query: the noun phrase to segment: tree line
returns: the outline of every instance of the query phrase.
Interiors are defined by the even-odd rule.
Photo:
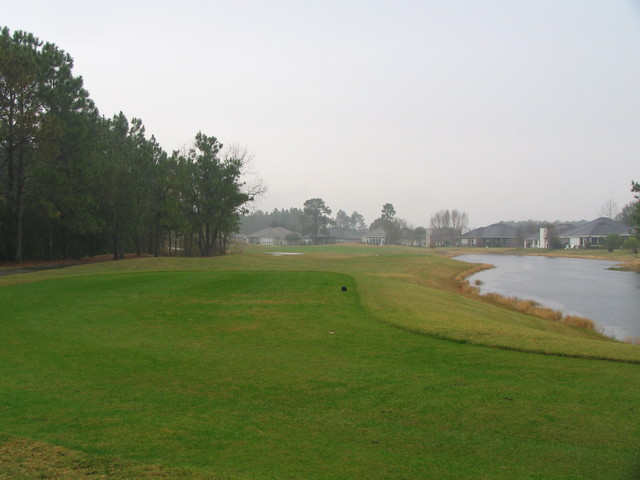
[[[380,228],[385,232],[387,244],[399,244],[407,240],[417,244],[421,241],[426,241],[427,229],[421,226],[414,227],[405,220],[397,216],[395,208],[392,203],[385,203],[382,207],[380,214],[371,224],[367,225],[364,216],[354,210],[350,215],[346,211],[341,209],[332,217],[332,210],[322,198],[312,198],[305,201],[302,208],[274,209],[271,213],[258,210],[242,217],[242,233],[250,234],[268,227],[284,227],[294,232],[300,232],[309,236],[314,240],[329,234],[329,228],[337,228],[359,233]],[[431,246],[454,245],[456,239],[468,225],[468,213],[455,210],[442,210],[431,216],[430,223],[430,236]]]
[[[242,217],[242,233],[249,234],[267,227],[282,226],[294,232],[301,232],[315,238],[328,234],[328,228],[336,227],[357,232],[365,232],[367,228],[364,217],[355,211],[350,216],[343,210],[339,210],[335,216],[331,217],[332,210],[320,197],[306,200],[302,208],[275,209],[271,212],[257,211]],[[468,230],[469,216],[467,212],[447,209],[438,211],[430,217],[428,232],[424,227],[413,227],[397,216],[393,204],[387,203],[382,206],[381,215],[368,226],[368,230],[384,229],[387,244],[398,244],[405,240],[425,239],[428,233],[428,242],[431,247],[456,245],[459,237]],[[608,248],[627,248],[637,253],[640,234],[640,182],[632,182],[632,191],[636,198],[621,209],[610,199],[597,213],[617,220],[636,229],[636,236],[624,240],[619,236],[613,235],[605,240],[604,246]],[[552,248],[563,248],[557,229],[568,223],[557,221],[553,222],[532,220],[520,221],[501,221],[516,228],[520,236],[518,244],[522,244],[527,235],[536,234],[544,227],[548,229],[549,239]],[[572,226],[584,224],[586,220],[567,222]]]
[[[231,234],[237,230],[246,205],[262,190],[260,184],[248,185],[244,179],[251,158],[245,149],[237,147],[226,148],[214,137],[198,132],[190,148],[167,154],[153,136],[148,137],[141,119],[129,119],[121,112],[109,119],[102,116],[84,88],[82,77],[73,75],[73,58],[54,44],[42,41],[30,33],[5,28],[0,33],[0,260],[77,258],[112,252],[114,259],[122,258],[125,251],[158,255],[169,247],[172,252],[209,256],[224,253]]]

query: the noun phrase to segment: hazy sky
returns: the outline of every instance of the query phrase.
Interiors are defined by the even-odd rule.
[[[301,207],[306,199],[320,196],[334,210],[359,211],[369,223],[379,216],[383,203],[392,202],[398,215],[416,226],[427,226],[431,215],[442,208],[468,211],[472,228],[510,219],[566,220],[591,219],[609,198],[621,206],[632,200],[629,183],[640,178],[640,0],[365,0],[106,1],[21,0],[3,2],[0,23],[12,30],[25,30],[60,47],[75,59],[75,74],[84,77],[85,86],[102,114],[109,117],[122,110],[128,118],[138,117],[169,153],[191,141],[199,130],[225,143],[244,145],[254,156],[254,167],[269,189],[254,207],[262,209]]]

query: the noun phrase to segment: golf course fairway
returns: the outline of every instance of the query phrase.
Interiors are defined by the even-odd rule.
[[[472,266],[418,249],[332,246],[277,250],[298,255],[271,255],[269,249],[254,248],[240,254],[214,258],[141,258],[0,277],[0,479],[461,479],[631,479],[640,476],[640,347],[609,340],[597,334],[501,308],[462,294],[457,281]]]

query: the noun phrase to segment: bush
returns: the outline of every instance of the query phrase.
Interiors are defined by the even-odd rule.
[[[617,234],[612,234],[607,236],[603,239],[602,244],[610,252],[621,247],[623,240],[621,236]]]
[[[622,248],[626,250],[631,250],[633,254],[637,254],[640,242],[637,237],[630,237],[626,239],[625,239],[622,245]]]

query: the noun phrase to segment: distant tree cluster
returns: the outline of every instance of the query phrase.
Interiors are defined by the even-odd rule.
[[[629,220],[628,225],[635,227],[636,231],[636,236],[640,237],[640,182],[636,182],[632,181],[632,186],[631,190],[634,194],[635,202],[632,202],[628,207],[628,211],[627,215]]]
[[[346,211],[341,209],[332,218],[332,210],[322,198],[315,197],[304,201],[303,208],[275,209],[271,212],[264,212],[260,210],[244,215],[241,220],[242,224],[241,231],[245,234],[250,234],[267,227],[284,227],[294,232],[298,232],[308,236],[315,243],[324,243],[330,235],[329,229],[335,228],[358,234],[381,227],[385,232],[387,244],[424,245],[427,232],[424,227],[414,228],[404,220],[396,217],[396,211],[391,203],[384,204],[379,218],[375,219],[368,228],[364,216],[354,210],[350,215]]]
[[[197,133],[192,149],[167,155],[153,136],[149,138],[140,119],[127,119],[123,113],[107,118],[102,117],[83,86],[82,78],[72,74],[73,58],[53,44],[43,42],[29,33],[3,28],[0,37],[0,259],[20,261],[26,258],[70,258],[112,252],[115,259],[123,257],[125,251],[159,254],[170,245],[184,254],[216,255],[224,253],[229,236],[237,229],[243,208],[261,189],[259,185],[249,186],[243,180],[250,158],[246,151],[239,148],[223,149],[217,138]]]
[[[240,232],[244,234],[251,234],[269,227],[283,227],[293,232],[302,232],[302,220],[303,210],[295,208],[281,209],[276,208],[269,212],[258,210],[245,214],[240,218],[241,223]]]
[[[609,218],[614,218],[622,223],[635,229],[635,236],[631,236],[624,238],[617,234],[612,234],[607,236],[603,239],[602,246],[606,248],[610,251],[621,248],[628,250],[637,255],[640,248],[640,182],[631,181],[631,192],[635,194],[633,200],[625,205],[621,210],[613,200],[608,200],[598,212],[602,216]]]
[[[241,219],[241,233],[250,234],[268,227],[283,227],[294,232],[306,233],[319,235],[327,233],[327,228],[334,227],[353,231],[362,232],[366,230],[365,218],[355,210],[350,216],[343,210],[339,210],[334,218],[330,217],[331,210],[321,198],[307,200],[302,209],[298,208],[279,209],[275,208],[272,212],[265,212],[261,210],[245,214]]]
[[[349,215],[343,210],[339,210],[336,215],[335,219],[333,221],[334,227],[360,232],[364,232],[366,229],[366,225],[364,217],[356,211],[353,211],[351,215]]]
[[[386,243],[398,245],[403,244],[411,245],[426,242],[426,229],[423,227],[412,227],[406,220],[396,217],[396,211],[392,203],[385,203],[382,208],[380,217],[374,220],[370,226],[371,231],[381,227],[386,232]]]
[[[431,238],[431,246],[448,246],[455,245],[457,238],[464,233],[464,229],[468,227],[468,213],[454,209],[452,210],[440,210],[430,217]]]

